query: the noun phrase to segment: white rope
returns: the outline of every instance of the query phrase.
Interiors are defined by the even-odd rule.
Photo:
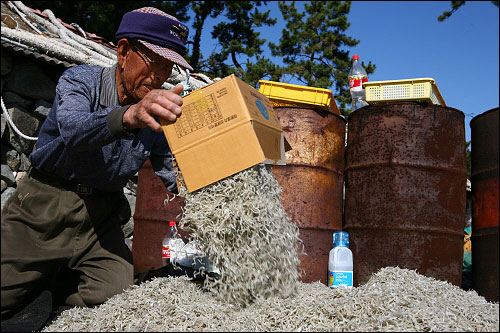
[[[4,99],[0,97],[1,105],[3,113],[5,113],[7,119],[9,124],[18,135],[25,139],[33,141],[37,141],[38,139],[38,137],[34,137],[28,136],[20,132],[20,130],[16,127],[9,114],[4,104],[3,100]]]
[[[206,83],[210,84],[214,82],[212,79],[210,79],[207,75],[200,73],[196,73],[196,75],[202,78]]]
[[[78,43],[91,47],[100,52],[98,55],[110,60],[114,63],[116,59],[116,55],[114,53],[107,50],[102,46],[95,42],[91,40],[86,39],[74,33],[62,25],[57,19],[50,9],[46,9],[42,12],[49,16],[49,18],[59,29],[63,31]]]
[[[83,51],[104,62],[108,64],[108,66],[113,64],[115,61],[101,54],[94,51],[83,45],[76,39],[87,42],[89,41],[73,33],[63,26],[57,19],[53,13],[50,10],[46,9],[42,12],[47,14],[52,23],[58,27],[58,33],[60,37],[71,45],[79,50]],[[74,39],[70,38],[70,34]]]
[[[25,49],[27,49],[34,52],[35,48],[24,45],[6,37],[2,36],[1,39],[2,40],[6,41],[10,43]]]
[[[26,15],[41,25],[47,26],[48,30],[66,40],[76,47],[80,49],[84,48],[86,52],[93,53],[94,51],[86,49],[83,45],[89,46],[96,51],[96,57],[105,57],[103,61],[109,64],[113,64],[116,60],[116,55],[101,45],[91,40],[82,37],[74,33],[61,24],[51,10],[46,9],[42,12],[49,17],[49,20],[44,19],[34,13],[20,1],[13,1],[14,4]],[[84,31],[78,25],[80,32]]]
[[[63,49],[67,51],[71,54],[75,54],[75,52],[83,56],[89,56],[75,49],[74,48],[58,39],[53,38],[49,39],[46,36],[34,34],[25,30],[11,29],[3,26],[2,30],[2,34],[10,38],[15,38],[19,40],[19,42],[24,41],[30,44],[38,46],[38,52],[46,54],[53,49],[57,49],[59,50]]]
[[[31,22],[26,19],[26,15],[24,13],[20,12],[18,8],[16,6],[12,6],[12,7],[24,22],[40,35],[43,33],[37,29]]]
[[[94,48],[97,51],[101,51],[97,54],[106,58],[114,63],[116,59],[116,55],[114,53],[107,50],[102,46],[95,42],[84,38],[74,33],[62,25],[57,19],[50,9],[46,9],[42,12],[48,15],[50,20],[61,30],[65,32],[73,39],[77,42],[84,45]]]
[[[18,31],[6,27],[2,27],[2,34],[18,42],[37,48],[39,53],[49,54],[65,60],[72,63],[93,65],[105,67],[109,67],[109,64],[94,58],[70,47],[66,44],[55,39],[51,39],[49,40],[44,37],[25,31]]]
[[[71,23],[70,25],[76,28],[82,35],[85,39],[87,39],[85,31],[76,23]]]
[[[33,12],[20,1],[11,1],[12,4],[20,10],[27,16],[31,19],[40,24],[45,26],[50,32],[57,35],[57,28],[49,21],[42,18]]]
[[[176,85],[180,83],[184,85],[185,91],[187,87],[188,93],[201,88],[209,84],[214,82],[209,79],[207,75],[196,73],[195,75],[201,77],[207,81],[207,82],[202,81],[190,75],[188,70],[182,69],[178,66],[174,66],[172,73],[168,80],[162,85],[162,88],[167,89],[171,89]]]

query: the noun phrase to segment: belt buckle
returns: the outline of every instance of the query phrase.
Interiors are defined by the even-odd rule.
[[[77,184],[76,191],[77,194],[88,195],[92,194],[92,187],[88,186],[89,185]]]

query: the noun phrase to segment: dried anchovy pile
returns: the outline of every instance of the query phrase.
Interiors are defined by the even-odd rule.
[[[300,242],[298,229],[289,219],[279,201],[281,188],[274,178],[269,166],[258,165],[192,193],[187,193],[181,174],[177,175],[179,182],[179,194],[185,198],[186,205],[179,226],[190,233],[220,272],[220,279],[205,279],[204,286],[193,282],[186,277],[159,277],[128,289],[95,308],[74,308],[65,311],[42,331],[295,331],[499,331],[499,304],[486,301],[474,291],[465,291],[449,283],[420,275],[415,271],[389,266],[380,270],[365,284],[356,288],[331,289],[319,282],[306,284],[298,281],[299,248]]]
[[[416,271],[387,266],[374,274],[366,284],[356,288],[331,289],[319,282],[309,284],[297,282],[296,293],[285,299],[276,295],[243,308],[214,298],[211,292],[206,291],[199,285],[190,281],[185,277],[158,278],[130,288],[95,308],[75,308],[64,311],[50,326],[44,328],[43,332],[58,331],[367,331],[466,331],[499,332],[499,303],[488,302],[474,291],[465,291],[449,283],[420,275]]]
[[[200,250],[207,255],[212,264],[220,271],[220,279],[205,278],[205,287],[213,291],[217,298],[242,306],[246,306],[254,301],[276,295],[287,297],[293,293],[300,274],[299,268],[302,242],[299,237],[299,230],[296,224],[292,223],[280,201],[282,188],[276,180],[269,165],[258,164],[191,193],[187,192],[181,172],[177,171],[177,176],[179,187],[179,195],[186,200],[179,226],[190,233],[190,237],[200,244]]]

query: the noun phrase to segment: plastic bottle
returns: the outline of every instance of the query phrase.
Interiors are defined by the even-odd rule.
[[[176,228],[176,222],[174,221],[170,221],[169,223],[170,229],[167,233],[163,239],[162,244],[162,256],[163,266],[165,266],[169,265],[171,261],[171,257],[172,253],[171,253],[173,242],[178,238]]]
[[[331,288],[336,288],[342,286],[353,288],[353,262],[352,253],[349,247],[349,236],[347,232],[343,231],[333,232],[333,247],[329,253],[328,274],[328,286]]]
[[[363,87],[363,83],[368,81],[367,73],[359,61],[359,55],[353,55],[352,59],[353,61],[352,66],[349,72],[349,78],[350,91],[352,99],[352,106],[351,111],[353,111],[367,105],[365,91]]]

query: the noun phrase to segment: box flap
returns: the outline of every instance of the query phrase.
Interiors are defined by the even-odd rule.
[[[273,164],[280,160],[284,154],[284,150],[282,155],[281,152],[281,137],[282,132],[258,122],[253,121],[252,124],[256,135],[263,152],[267,160],[273,161],[272,165]]]
[[[280,158],[281,159],[277,160],[266,158],[267,159],[261,163],[267,164],[278,165],[286,165],[286,157],[285,152],[292,149],[290,145],[286,139],[283,132],[281,132],[280,135]]]
[[[175,155],[176,161],[183,175],[186,186],[189,192],[193,191],[234,174],[264,161],[265,158],[251,123],[247,122],[228,131],[222,135],[215,136],[210,140],[203,141],[187,150],[183,150]]]
[[[237,86],[243,99],[244,104],[246,107],[252,120],[266,125],[281,131],[281,125],[271,103],[267,97],[234,75],[229,76]]]

